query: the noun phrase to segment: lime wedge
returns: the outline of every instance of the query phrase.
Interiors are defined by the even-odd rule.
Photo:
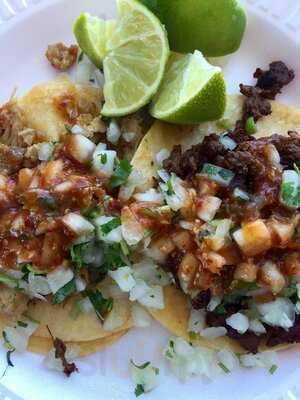
[[[78,43],[81,49],[97,67],[102,67],[102,62],[107,52],[106,44],[108,39],[112,34],[115,28],[115,20],[103,20],[97,17],[94,17],[87,13],[81,13],[75,22],[73,30]]]
[[[107,42],[107,49],[108,53],[103,62],[105,79],[104,92],[105,103],[102,110],[102,114],[109,117],[126,115],[134,112],[150,102],[155,93],[156,93],[161,82],[169,55],[169,46],[166,31],[156,16],[144,6],[135,0],[118,0],[118,19],[114,32]]]
[[[151,107],[150,112],[153,117],[172,123],[186,124],[190,124],[216,120],[223,116],[226,106],[226,90],[224,78],[220,68],[215,66],[210,65],[199,51],[195,51],[193,54],[181,55],[173,53],[168,64],[162,84],[157,94],[154,98]]]

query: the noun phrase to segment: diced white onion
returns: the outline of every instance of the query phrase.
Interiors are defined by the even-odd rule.
[[[289,299],[285,298],[277,298],[275,301],[257,305],[257,308],[262,317],[261,316],[262,321],[271,326],[278,326],[287,329],[291,328],[294,324],[295,320],[295,311],[294,304]]]
[[[136,133],[134,132],[126,132],[122,134],[123,137],[125,141],[129,143],[133,141],[135,139],[136,135]]]
[[[71,129],[72,134],[74,134],[85,135],[86,133],[85,129],[81,126],[77,124],[75,124]]]
[[[219,140],[221,144],[225,147],[225,149],[233,151],[231,150],[233,150],[237,147],[237,143],[232,139],[226,135],[221,135]]]
[[[125,266],[126,267],[121,267],[114,271],[109,271],[108,273],[111,278],[116,282],[122,291],[126,292],[130,292],[131,289],[135,286],[136,282],[133,276],[133,271],[131,267]]]
[[[137,299],[139,303],[146,307],[148,307],[158,309],[163,309],[164,307],[164,301],[163,290],[161,286],[152,286],[147,292],[144,296],[140,297]]]
[[[134,303],[132,306],[132,316],[135,328],[136,327],[140,327],[142,328],[147,327],[151,325],[152,318],[148,312],[141,306],[137,303]]]
[[[179,221],[179,223],[180,227],[186,230],[193,230],[194,226],[194,224],[190,222],[186,221],[181,221],[183,220]]]
[[[95,69],[95,67],[92,63],[88,58],[87,56],[83,55],[83,57],[81,61],[77,63],[75,74],[75,82],[80,85],[89,85],[91,84],[90,80]]]
[[[247,202],[251,199],[250,198],[247,192],[244,191],[238,188],[235,188],[233,193],[234,197],[240,201],[241,202]]]
[[[130,301],[134,301],[138,300],[143,297],[149,292],[150,288],[143,280],[137,280],[136,283],[136,285],[131,289],[130,294]]]
[[[109,313],[106,317],[103,324],[103,329],[106,331],[112,331],[118,329],[122,327],[126,321],[127,315],[126,310],[126,306],[122,301],[114,299],[113,306],[112,310]]]
[[[53,153],[54,149],[54,148],[53,144],[46,142],[44,143],[39,144],[38,151],[38,159],[41,161],[48,161],[51,157]]]
[[[94,312],[94,307],[89,298],[87,297],[79,301],[78,306],[80,310],[84,313],[87,313]]]
[[[101,226],[106,224],[114,219],[114,217],[103,216],[99,216],[101,217],[97,217],[94,221],[94,223],[98,228],[98,238],[103,241],[109,243],[118,243],[122,241],[122,233],[121,226],[116,227],[116,228],[111,230],[108,234],[104,234],[101,229]]]
[[[77,135],[70,135],[66,146],[66,152],[70,154],[74,159],[80,163],[85,164],[89,163],[91,160],[96,146],[95,145],[92,141],[83,135],[79,134],[75,134]]]
[[[152,188],[143,193],[136,193],[134,196],[134,197],[137,201],[144,202],[152,202],[160,204],[162,204],[164,200],[164,198],[162,194],[156,190]]]
[[[217,306],[221,304],[221,298],[218,296],[213,296],[210,301],[207,307],[207,310],[212,312],[213,311],[215,310]]]
[[[220,363],[226,367],[230,372],[238,368],[239,368],[240,362],[239,364],[239,360],[235,353],[234,353],[230,350],[226,348],[221,350],[217,353],[217,355],[219,362]]]
[[[266,330],[263,324],[257,319],[251,319],[249,323],[249,331],[251,331],[255,333],[256,335],[260,335],[266,333]]]
[[[112,176],[114,171],[115,162],[117,155],[116,151],[112,150],[100,150],[97,147],[93,155],[92,164],[93,171],[98,175],[101,176],[108,177],[108,178]]]
[[[156,155],[156,161],[159,167],[162,167],[163,163],[170,155],[170,151],[164,148],[165,149],[161,149]]]
[[[125,201],[129,200],[137,188],[143,190],[147,180],[141,171],[140,171],[135,168],[133,168],[131,173],[125,185],[120,186],[119,196],[120,200]]]
[[[107,140],[113,144],[115,144],[118,142],[121,135],[121,131],[119,126],[116,120],[112,119],[106,132]]]
[[[94,227],[87,219],[76,213],[70,213],[63,216],[62,221],[66,226],[78,236],[83,236],[93,234],[95,228]]]
[[[199,310],[191,309],[190,315],[188,323],[188,332],[202,333],[200,332],[204,329],[205,329],[206,324],[205,322],[206,314],[205,310]]]
[[[222,200],[217,197],[213,196],[205,196],[200,206],[198,207],[197,212],[197,216],[202,220],[206,222],[212,221],[221,205],[222,201]]]
[[[122,209],[121,216],[121,223],[122,221],[121,229],[123,237],[126,242],[129,246],[133,246],[139,243],[144,237],[144,229],[134,214],[130,209],[129,207],[125,207]]]
[[[27,348],[29,338],[35,331],[39,327],[39,323],[28,318],[22,317],[21,321],[25,326],[18,324],[14,327],[6,327],[3,331],[5,334],[6,339],[9,343],[12,346],[19,352],[25,352]]]
[[[35,273],[30,272],[28,276],[28,284],[29,292],[32,296],[33,297],[39,297],[39,295],[43,296],[47,295],[51,293],[51,289],[48,282],[47,278],[39,275],[33,274]]]
[[[206,328],[201,331],[201,336],[206,339],[209,340],[213,340],[219,337],[222,337],[226,335],[227,331],[225,327],[208,327],[210,328]]]
[[[280,166],[280,161],[281,161],[279,152],[273,144],[268,144],[264,147],[264,151],[267,156],[268,160],[275,166]]]
[[[159,177],[160,177],[162,181],[166,183],[170,178],[170,175],[166,170],[162,169],[160,170],[158,170],[157,173]]]
[[[186,190],[183,185],[183,181],[173,173],[171,175],[170,182],[169,180],[172,190],[172,194],[168,194],[169,188],[167,183],[161,183],[159,184],[161,189],[164,194],[165,199],[166,203],[170,206],[172,210],[177,211],[185,206],[188,199],[188,194]]]
[[[239,312],[232,315],[226,319],[226,323],[234,329],[238,331],[240,334],[244,334],[249,328],[249,321],[248,317]]]
[[[75,283],[77,292],[81,292],[85,290],[87,285],[85,279],[84,281],[81,277],[77,277],[75,280]]]
[[[171,283],[170,278],[167,273],[150,259],[147,258],[142,261],[133,265],[133,275],[136,280],[141,280],[145,281],[149,285],[154,285],[165,286]]]
[[[280,198],[282,203],[293,209],[297,208],[300,206],[299,201],[299,197],[298,195],[300,187],[300,176],[298,172],[294,170],[285,170],[283,173],[282,179],[281,192]],[[290,189],[286,191],[285,188],[286,188]]]
[[[278,361],[277,353],[275,352],[268,351],[268,352],[259,353],[255,354],[245,354],[240,356],[240,362],[242,366],[247,368],[262,367],[270,368],[272,365],[276,365]]]
[[[145,367],[144,368],[140,368],[137,366],[132,362],[130,364],[130,368],[131,374],[133,381],[136,385],[141,385],[143,388],[144,392],[148,392],[152,390],[156,387],[158,386],[158,369],[152,366],[151,362]]]
[[[47,280],[52,293],[55,294],[58,290],[64,286],[73,279],[74,275],[73,271],[69,268],[60,267],[56,269],[52,272],[48,274],[47,275]]]

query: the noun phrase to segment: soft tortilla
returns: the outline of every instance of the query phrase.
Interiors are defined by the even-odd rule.
[[[49,302],[38,301],[31,303],[26,311],[28,316],[40,322],[40,326],[31,339],[30,348],[41,349],[46,348],[49,337],[48,326],[53,336],[58,337],[65,342],[72,342],[81,343],[82,353],[90,353],[115,340],[125,331],[131,327],[130,304],[124,300],[122,307],[124,315],[124,324],[114,331],[105,331],[101,323],[94,312],[79,315],[75,321],[70,316],[73,304],[78,297],[74,296],[62,305],[53,305]],[[57,100],[64,98],[69,98],[78,106],[88,109],[90,108],[100,113],[102,94],[100,90],[89,86],[76,86],[64,75],[55,80],[40,84],[32,88],[23,98],[13,99],[21,110],[26,127],[38,131],[38,141],[58,140],[67,133],[64,125],[69,123],[67,116],[60,112],[57,106]],[[2,329],[8,325],[13,325],[18,317],[10,318],[4,314],[0,314],[0,325]]]
[[[72,342],[65,342],[67,347],[76,349],[76,352],[78,352],[78,356],[81,357],[90,355],[102,350],[107,347],[112,345],[128,332],[128,330],[123,330],[119,332],[105,338],[90,341]],[[43,338],[35,336],[30,337],[28,346],[28,350],[32,352],[44,355],[47,355],[53,347],[53,343],[51,337],[50,339],[48,333],[48,338]]]
[[[60,112],[56,105],[58,100],[64,98],[69,98],[77,105],[81,104],[88,108],[89,105],[100,112],[100,106],[102,98],[102,93],[100,90],[90,86],[76,86],[64,75],[53,81],[43,83],[34,87],[23,97],[17,100],[17,104],[23,112],[27,126],[39,132],[39,137],[40,141],[48,141],[52,140],[56,141],[66,134],[65,125],[70,123],[66,115]]]
[[[214,123],[210,123],[202,124],[199,128],[178,126],[157,122],[144,138],[137,151],[133,160],[133,164],[136,168],[141,170],[148,179],[150,184],[152,176],[156,176],[156,171],[158,167],[156,161],[156,154],[163,148],[171,150],[174,145],[181,144],[184,149],[188,148],[200,142],[206,134],[214,132],[218,133],[223,131]],[[148,309],[152,316],[166,328],[176,335],[189,340],[188,329],[188,322],[190,313],[190,309],[187,297],[179,290],[173,286],[165,288],[165,308],[161,310]],[[260,137],[269,136],[274,133],[287,134],[288,131],[295,131],[300,130],[300,110],[274,102],[272,105],[273,112],[271,116],[265,117],[257,123],[258,132],[255,137]],[[234,341],[226,337],[220,338],[210,341],[197,337],[197,343],[210,348],[219,349],[230,346],[234,351],[241,352],[245,351]],[[233,126],[240,116],[243,100],[242,96],[231,96],[228,103],[228,107],[224,118],[228,119]],[[277,351],[291,346],[290,345],[281,345],[276,347]],[[261,351],[267,348],[262,346]]]

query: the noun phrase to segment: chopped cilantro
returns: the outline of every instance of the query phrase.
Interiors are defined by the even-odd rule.
[[[284,288],[281,292],[281,296],[288,298],[290,298],[297,294],[298,291],[296,287],[288,287]]]
[[[108,163],[107,162],[107,154],[105,153],[103,153],[99,155],[101,163],[104,164]]]
[[[121,219],[118,217],[116,217],[114,218],[108,222],[100,226],[100,228],[103,234],[106,235],[110,233],[111,231],[115,229],[121,225]]]
[[[144,231],[144,239],[146,239],[152,236],[153,234],[153,232],[151,230],[147,229]]]
[[[174,191],[171,179],[170,179],[166,182],[167,188],[167,192],[166,192],[168,196],[171,196],[175,194],[175,191]]]
[[[104,214],[104,212],[103,207],[99,206],[95,206],[87,209],[82,212],[83,216],[91,220],[95,219],[100,216],[103,216]]]
[[[231,372],[226,366],[224,363],[220,362],[219,361],[218,366],[227,374]]]
[[[2,283],[6,285],[10,285],[14,287],[14,288],[18,288],[19,286],[19,280],[3,273],[1,271],[0,273],[0,283]]]
[[[56,292],[53,297],[53,304],[60,304],[68,297],[77,291],[75,280],[75,278],[74,278]]]
[[[165,357],[172,358],[173,358],[173,355],[170,350],[167,350],[165,354],[167,356]]]
[[[212,164],[206,163],[203,167],[201,173],[202,174],[207,176],[221,185],[223,185],[228,186],[233,178],[235,174],[231,171]]]
[[[116,188],[126,183],[132,171],[132,165],[126,160],[121,160],[117,162],[117,165],[114,173],[112,177],[111,178],[110,184],[112,188]]]
[[[142,370],[146,368],[146,367],[150,365],[150,362],[149,361],[144,363],[145,364],[139,365],[135,364],[135,363],[131,358],[130,362],[137,368]]]
[[[245,127],[245,130],[248,135],[254,135],[257,131],[257,127],[254,119],[253,116],[252,116],[247,119]]]
[[[64,125],[65,127],[65,129],[68,134],[72,134],[72,127],[70,125],[66,124]]]
[[[145,393],[145,391],[143,385],[139,384],[138,383],[135,389],[135,393],[134,391],[136,397],[138,397],[143,394]]]
[[[189,337],[191,341],[195,341],[197,338],[197,334],[196,333],[191,331],[190,333],[189,331]]]
[[[116,269],[125,265],[126,263],[123,258],[122,256],[123,254],[121,246],[119,243],[115,243],[111,245],[106,245],[104,248],[104,258],[102,267],[104,272],[108,272],[107,271]]]
[[[269,373],[273,375],[277,370],[278,368],[279,367],[275,364],[274,364],[270,367],[269,372]]]
[[[74,264],[75,264],[78,269],[82,268],[85,264],[83,260],[83,254],[90,244],[90,242],[86,242],[86,243],[77,244],[72,246],[70,250],[71,259]]]
[[[112,310],[113,306],[113,299],[111,298],[107,298],[109,299],[104,298],[102,294],[99,290],[91,291],[93,290],[86,290],[85,294],[90,300],[99,319],[103,320],[106,314]]]
[[[22,321],[17,321],[17,325],[20,327],[25,328],[29,325],[28,324]]]
[[[213,312],[216,314],[221,315],[222,315],[226,314],[226,310],[223,304],[219,304],[214,310]]]

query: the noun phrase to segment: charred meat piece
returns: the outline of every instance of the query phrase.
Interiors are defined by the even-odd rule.
[[[195,297],[191,299],[191,303],[193,308],[197,310],[199,309],[206,308],[208,305],[211,299],[211,290],[209,289],[201,291],[196,297]]]
[[[262,97],[269,99],[274,100],[277,94],[281,93],[281,89],[288,84],[293,80],[295,76],[294,71],[290,69],[286,66],[284,62],[280,61],[274,61],[269,66],[269,70],[265,71],[259,68],[255,71],[254,76],[257,80],[256,87],[262,89]]]
[[[289,168],[293,168],[295,164],[300,166],[300,134],[296,132],[289,132],[288,136],[278,135],[272,135],[269,140],[276,148],[280,155],[281,160],[281,164]]]
[[[263,117],[271,114],[272,112],[271,103],[267,99],[263,97],[263,91],[258,88],[241,84],[240,89],[241,93],[246,97],[243,110],[243,120],[245,123],[247,119],[252,116],[256,122]]]
[[[77,59],[78,51],[78,45],[71,45],[69,48],[62,43],[57,43],[55,44],[49,45],[46,53],[46,57],[54,68],[61,71],[66,71],[72,67],[75,63]]]

